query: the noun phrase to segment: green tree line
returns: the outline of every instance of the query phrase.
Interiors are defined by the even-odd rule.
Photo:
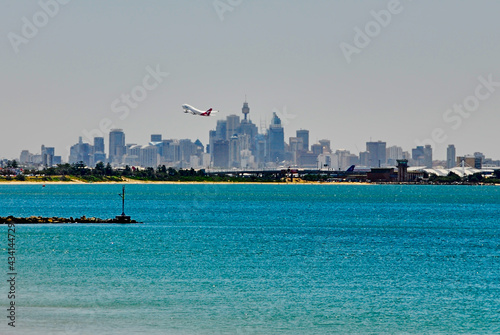
[[[51,176],[61,176],[67,179],[71,177],[75,177],[89,182],[110,181],[123,181],[125,178],[146,181],[209,181],[218,182],[222,181],[239,182],[249,182],[253,181],[264,182],[274,182],[281,181],[281,177],[270,173],[258,178],[253,176],[245,177],[228,176],[224,174],[215,174],[208,175],[204,169],[199,170],[189,169],[177,169],[163,165],[154,168],[150,167],[143,169],[135,169],[127,165],[122,169],[114,169],[109,163],[105,165],[101,162],[97,163],[95,167],[91,169],[81,162],[72,164],[65,163],[52,167],[47,167],[41,170],[27,170],[23,173],[27,175],[42,175],[49,181]]]

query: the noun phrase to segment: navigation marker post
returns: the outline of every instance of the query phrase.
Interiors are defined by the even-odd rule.
[[[118,194],[121,197],[122,201],[122,214],[116,217],[119,221],[119,223],[128,223],[131,221],[131,217],[126,215],[125,215],[124,211],[125,199],[125,186],[123,186],[122,189],[122,193]]]
[[[124,210],[125,196],[125,186],[123,186],[122,188],[122,192],[121,194],[117,194],[122,198],[122,212],[121,216],[125,216]]]

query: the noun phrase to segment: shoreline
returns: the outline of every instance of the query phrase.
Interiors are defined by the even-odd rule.
[[[23,181],[6,181],[4,182],[0,182],[0,186],[3,185],[65,185],[130,185],[164,184],[168,185],[187,184],[197,184],[201,185],[210,184],[249,184],[272,185],[375,185],[375,183],[349,182],[342,183],[340,182],[325,183],[313,182],[226,182],[208,182],[204,181],[200,182],[190,181],[129,181],[111,182],[107,181],[101,182],[91,182],[69,181],[48,181],[44,182],[40,181],[35,182]]]
[[[91,182],[73,181],[13,181],[1,181],[0,185],[41,185],[42,187],[46,185],[154,185],[180,185],[184,184],[203,185],[216,185],[214,184],[229,185],[245,184],[250,185],[362,185],[366,186],[371,185],[415,185],[438,186],[500,186],[500,184],[478,183],[480,184],[437,184],[415,183],[389,183],[375,182],[371,183],[365,182],[238,182],[216,181],[203,181],[199,182],[193,181],[135,181],[131,180],[112,182],[114,181]]]

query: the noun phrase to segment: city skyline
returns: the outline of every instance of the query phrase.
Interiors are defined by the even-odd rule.
[[[85,143],[91,144],[95,137],[106,137],[110,135],[112,129],[105,133],[102,128],[98,129],[94,129],[89,131],[85,130],[80,135]],[[333,145],[336,149],[343,150],[348,150],[358,154],[363,152],[362,148],[366,142],[371,142],[372,140],[381,141],[381,137],[376,139],[371,137],[369,140],[365,139],[365,141],[360,140],[355,143],[357,143],[361,143],[361,147],[356,144],[355,146],[355,150],[349,150],[348,147],[335,147],[335,141]],[[70,156],[70,145],[54,146],[56,145],[51,144],[53,149],[55,147],[58,152],[63,156],[63,161],[68,161],[64,157]],[[435,160],[447,160],[447,154],[448,146],[454,144],[446,142],[440,142],[439,147],[445,148],[441,157],[435,157]],[[4,152],[12,150],[4,150],[4,146],[0,146],[0,159],[15,159],[19,157],[19,153],[9,157]],[[303,127],[293,130],[288,129],[284,126],[284,139],[292,137],[294,131],[306,130]],[[140,133],[139,136],[143,140],[135,141],[133,140],[127,143],[138,143],[147,142],[143,139],[147,139],[149,135],[154,133],[146,131],[144,133]],[[26,150],[35,152],[41,145],[32,143],[28,145],[20,151]],[[260,122],[256,125],[259,130],[259,132],[263,130],[266,132],[267,128],[262,126],[265,124],[268,128],[272,119],[270,117],[271,121],[266,123]],[[481,151],[481,145],[472,149],[474,151],[459,151],[464,155],[470,155],[474,152]],[[408,151],[410,151],[414,148],[406,148],[397,143],[385,141],[392,146],[399,146]],[[201,134],[197,137],[188,139],[197,140],[204,138],[208,138],[207,134]],[[314,136],[312,142],[317,143],[323,139],[328,139]],[[495,157],[500,157],[500,155],[497,156],[486,153],[486,156]],[[431,140],[430,142],[415,142],[418,143],[435,143]],[[103,136],[97,136],[91,137],[92,134],[98,134]],[[177,138],[188,138],[188,136],[181,136]],[[230,114],[225,117],[229,117],[236,114]],[[202,143],[209,143],[208,139]],[[288,116],[285,110],[284,117]],[[138,132],[132,132],[137,136]],[[156,133],[160,133],[165,136],[161,131]],[[277,111],[279,115],[284,115]],[[61,141],[52,141],[56,143]],[[123,129],[121,128],[112,128],[115,129]],[[414,147],[418,145],[415,143]],[[219,122],[221,119],[219,116]],[[286,140],[285,143],[289,143]]]
[[[0,87],[5,98],[0,100],[3,130],[0,134],[0,155],[5,158],[16,157],[21,150],[39,151],[30,138],[54,147],[63,156],[70,154],[67,145],[80,136],[90,142],[84,134],[105,128],[125,128],[130,142],[141,142],[146,132],[161,133],[170,138],[199,138],[204,143],[208,143],[208,132],[215,127],[216,121],[238,112],[246,94],[252,103],[252,120],[260,128],[261,120],[269,122],[274,111],[281,116],[285,125],[284,139],[294,136],[294,129],[305,128],[311,131],[311,143],[327,137],[335,147],[362,152],[366,141],[380,139],[409,149],[418,145],[433,144],[435,157],[445,158],[448,144],[452,143],[463,152],[472,153],[478,149],[491,157],[499,157],[495,135],[500,116],[496,111],[500,105],[498,61],[500,57],[500,46],[495,14],[500,10],[500,4],[493,1],[478,3],[443,1],[437,7],[433,1],[381,1],[304,3],[300,1],[240,2],[224,12],[214,6],[214,1],[197,1],[192,3],[150,1],[147,5],[133,2],[85,2],[45,0],[40,3],[7,2],[0,4],[0,30],[3,35]],[[182,113],[180,105],[187,102],[202,108],[215,108],[222,112],[208,120],[193,119]],[[196,24],[185,24],[187,18]]]
[[[98,162],[110,163],[116,167],[131,166],[154,167],[163,165],[181,168],[232,168],[255,169],[284,166],[307,168],[323,166],[341,170],[353,165],[368,167],[396,166],[398,160],[407,159],[411,166],[422,166],[428,168],[439,166],[449,169],[458,166],[462,160],[469,166],[481,168],[484,163],[491,166],[500,164],[494,157],[488,157],[479,151],[458,155],[453,144],[448,145],[446,159],[434,157],[432,145],[417,146],[408,150],[396,144],[389,145],[384,141],[366,141],[366,150],[357,153],[341,148],[336,148],[328,138],[310,143],[310,130],[297,128],[295,137],[284,138],[284,127],[278,115],[274,113],[268,128],[260,131],[250,118],[250,104],[245,100],[241,110],[241,115],[234,114],[227,116],[225,120],[218,120],[216,128],[209,131],[209,142],[204,144],[198,139],[164,139],[162,134],[150,134],[150,142],[133,143],[126,140],[126,135],[123,129],[113,129],[109,131],[107,148],[105,137],[94,137],[92,141],[85,142],[80,135],[78,142],[70,147],[70,153],[68,159],[55,154],[55,148],[41,145],[41,155],[36,155],[24,149],[20,154],[19,162],[24,165],[33,166],[54,166],[62,162],[77,163],[81,162],[93,168]]]

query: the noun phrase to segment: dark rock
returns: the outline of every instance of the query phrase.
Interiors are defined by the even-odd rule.
[[[0,224],[6,224],[13,223],[26,224],[24,223],[33,224],[60,223],[90,223],[94,224],[103,223],[127,224],[134,223],[139,223],[136,221],[131,219],[130,216],[121,216],[121,215],[111,219],[102,219],[94,217],[88,218],[84,216],[80,218],[75,219],[72,217],[68,218],[54,217],[47,217],[33,216],[24,218],[22,217],[18,218],[13,216],[4,217],[0,217]]]

